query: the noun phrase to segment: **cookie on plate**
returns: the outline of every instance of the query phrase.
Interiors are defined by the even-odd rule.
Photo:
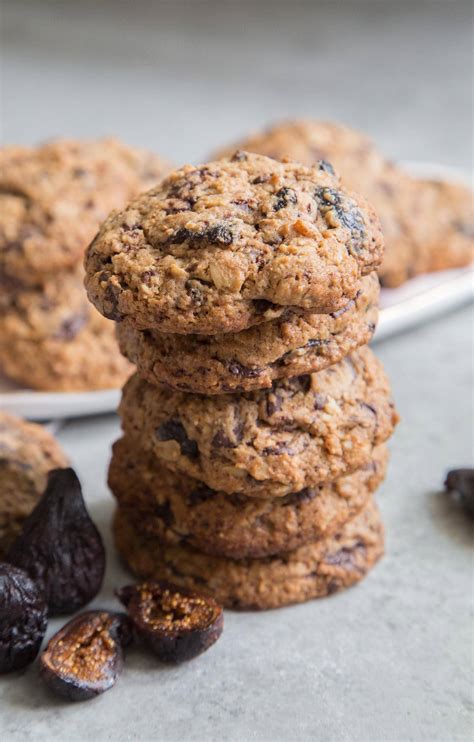
[[[55,140],[36,147],[5,147],[0,152],[0,287],[41,285],[49,274],[77,266],[81,261],[85,249],[96,233],[100,224],[113,208],[121,208],[135,195],[157,183],[169,168],[161,159],[151,153],[129,147],[114,139],[104,139],[95,141]]]
[[[29,422],[0,411],[0,557],[4,555],[20,531],[23,521],[30,513],[43,493],[46,486],[48,472],[53,469],[67,467],[69,461],[57,441],[43,426]]]
[[[443,181],[412,179],[393,191],[392,200],[392,207],[397,209],[399,223],[403,222],[404,239],[397,242],[397,249],[388,249],[380,273],[380,278],[384,286],[395,287],[416,275],[466,266],[474,260],[474,212],[472,191],[461,184]],[[390,234],[385,230],[388,244]],[[380,212],[381,220],[385,215]]]
[[[367,507],[337,534],[281,555],[259,559],[234,560],[206,555],[184,544],[168,546],[145,533],[140,519],[133,521],[119,509],[116,515],[113,528],[116,546],[124,561],[137,577],[164,579],[186,588],[197,589],[210,595],[227,608],[243,610],[257,610],[270,609],[326,596],[350,586],[361,580],[383,554],[384,548],[383,528],[377,508],[372,501]]]
[[[121,350],[130,361],[137,365],[140,376],[153,384],[165,384],[173,389],[209,395],[269,388],[275,379],[294,376],[320,370],[337,362],[356,348],[369,342],[374,332],[378,317],[379,284],[377,276],[374,272],[362,279],[359,292],[345,307],[331,314],[304,314],[286,313],[277,319],[259,324],[241,332],[212,335],[180,335],[149,330],[136,330],[127,320],[117,324],[117,334]]]
[[[118,321],[127,318],[134,327],[182,334],[199,333],[236,332],[277,316],[287,309],[325,313],[341,310],[358,293],[361,277],[376,269],[382,258],[383,242],[378,220],[372,208],[362,199],[346,191],[326,162],[309,167],[293,163],[281,163],[266,157],[240,152],[231,159],[196,167],[186,166],[170,174],[160,185],[139,197],[126,208],[107,219],[89,248],[86,257],[86,285],[90,299],[105,316]]]
[[[448,182],[433,182],[415,178],[402,168],[395,165],[383,156],[367,136],[348,127],[332,122],[304,120],[294,120],[279,123],[219,152],[214,156],[226,158],[238,148],[279,159],[288,158],[310,166],[325,158],[336,168],[344,185],[367,198],[374,207],[381,221],[385,244],[384,260],[378,270],[383,286],[395,287],[417,274],[467,265],[473,260],[473,214],[471,190],[462,185]]]
[[[386,448],[383,444],[374,450],[373,458],[364,468],[337,480],[304,489],[281,498],[265,499],[251,498],[241,494],[230,495],[212,490],[197,480],[169,470],[150,452],[144,452],[125,437],[114,444],[108,479],[110,487],[125,517],[139,518],[144,532],[167,544],[187,544],[205,553],[232,558],[261,557],[292,550],[338,531],[365,506],[369,498],[384,478],[388,457]]]
[[[339,362],[317,373],[275,381],[271,389],[239,394],[207,396],[174,392],[163,386],[152,386],[135,374],[125,385],[119,412],[125,434],[139,442],[141,449],[152,451],[168,468],[204,482],[212,489],[266,498],[286,495],[336,478],[362,467],[371,460],[374,448],[390,436],[397,421],[389,385],[381,364],[366,346]]]
[[[0,370],[16,382],[35,389],[57,391],[81,391],[120,387],[132,372],[133,368],[119,352],[112,324],[100,315],[88,301],[82,282],[82,274],[64,272],[47,281],[41,289],[31,289],[18,292],[4,292],[0,299]]]

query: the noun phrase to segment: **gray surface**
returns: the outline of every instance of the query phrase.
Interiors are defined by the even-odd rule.
[[[163,669],[133,652],[117,688],[94,702],[76,707],[54,702],[37,681],[34,669],[0,681],[2,739],[11,740],[259,740],[320,740],[324,742],[455,742],[469,739],[472,732],[472,662],[470,620],[472,609],[472,534],[465,519],[437,493],[446,468],[469,463],[472,452],[472,311],[467,309],[376,347],[387,368],[403,421],[393,441],[391,470],[379,496],[388,531],[387,556],[361,586],[330,599],[265,614],[227,614],[224,638],[202,658],[179,669]],[[4,16],[4,139],[28,142],[57,133],[91,135],[110,130],[131,141],[151,145],[179,159],[196,159],[211,147],[273,117],[296,112],[344,119],[370,130],[392,155],[465,166],[470,152],[470,47],[468,5],[459,3],[329,4],[216,3],[212,13],[207,3],[191,2],[153,10],[151,4],[102,3],[86,17],[80,13],[89,3],[52,3],[7,1]],[[82,479],[89,504],[106,538],[112,505],[104,483],[110,443],[118,434],[117,420],[109,417],[68,424],[59,435]],[[99,604],[113,604],[112,587],[125,580],[109,547],[109,576]]]

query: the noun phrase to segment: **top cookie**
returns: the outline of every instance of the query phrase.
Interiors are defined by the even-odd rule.
[[[198,167],[186,166],[170,175],[157,187],[136,199],[124,210],[110,216],[89,248],[86,258],[86,285],[90,299],[105,316],[120,321],[126,317],[137,329],[157,329],[165,332],[212,334],[218,332],[236,332],[277,316],[286,308],[325,313],[339,310],[357,293],[361,277],[376,268],[382,257],[383,243],[378,219],[366,201],[343,190],[330,165],[321,163],[308,167],[295,163],[282,163],[263,156],[238,152],[230,159]]]
[[[384,286],[398,286],[412,276],[436,270],[467,265],[473,258],[473,227],[472,194],[468,188],[447,182],[436,184],[414,178],[402,168],[395,165],[384,156],[367,136],[348,127],[331,122],[304,120],[294,120],[279,123],[238,143],[217,153],[215,158],[227,158],[237,147],[281,160],[287,157],[310,166],[322,159],[330,161],[340,175],[345,185],[366,197],[375,208],[381,222],[385,243],[384,259],[378,271]]]
[[[160,180],[166,169],[165,163],[153,154],[130,148],[112,138],[94,141],[56,140],[35,148],[7,147],[0,151],[0,286],[5,285],[9,288],[42,284],[45,275],[80,264],[85,249],[112,208],[120,208],[139,192],[148,188]]]

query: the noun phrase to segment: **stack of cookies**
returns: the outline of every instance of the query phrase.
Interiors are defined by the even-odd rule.
[[[96,389],[121,386],[131,371],[129,363],[118,353],[112,326],[92,308],[84,292],[82,263],[85,249],[112,208],[121,208],[135,195],[162,178],[165,164],[154,155],[127,147],[116,140],[94,141],[57,140],[36,148],[6,147],[0,153],[0,371],[17,382],[36,389],[60,391]]]
[[[232,158],[198,167],[186,166],[106,220],[86,256],[86,285],[90,299],[104,315],[116,321],[121,350],[138,368],[124,388],[120,411],[124,436],[114,446],[108,481],[119,505],[113,528],[119,553],[138,576],[161,578],[211,593],[228,608],[272,608],[330,594],[360,580],[383,553],[383,529],[372,495],[384,477],[387,460],[385,444],[397,420],[383,368],[367,346],[377,322],[378,280],[374,272],[382,259],[383,245],[378,219],[367,202],[345,190],[327,161],[307,166],[238,151]]]

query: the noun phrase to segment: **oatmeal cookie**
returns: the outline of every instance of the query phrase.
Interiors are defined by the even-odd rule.
[[[156,184],[169,168],[161,159],[151,153],[130,148],[113,138],[93,141],[55,140],[35,148],[7,147],[0,151],[0,287],[9,286],[13,283],[32,286],[42,284],[48,274],[76,266],[80,263],[85,249],[96,233],[100,224],[113,208],[121,208],[134,196]]]
[[[186,588],[197,589],[212,596],[226,608],[241,610],[259,610],[276,608],[325,596],[346,588],[360,581],[384,553],[383,528],[376,505],[370,502],[366,508],[337,534],[287,553],[261,559],[248,559],[234,560],[206,555],[186,545],[168,546],[144,533],[140,520],[133,522],[119,509],[116,515],[113,528],[116,546],[123,559],[137,577],[164,579]]]
[[[362,467],[372,459],[374,447],[388,439],[398,419],[392,402],[389,385],[381,364],[365,346],[334,365],[314,374],[275,381],[271,389],[239,394],[207,396],[174,392],[167,387],[151,385],[134,374],[125,386],[119,412],[125,433],[144,450],[151,450],[168,468],[204,482],[212,489],[258,497],[283,496],[336,478]]]
[[[30,513],[43,493],[46,486],[48,472],[53,469],[67,467],[69,461],[57,441],[43,426],[29,422],[0,411],[0,557],[4,555],[20,531],[23,521]]]
[[[132,372],[132,366],[119,352],[113,328],[89,303],[82,284],[82,274],[78,273],[61,273],[55,278],[50,280],[40,289],[31,289],[18,292],[4,292],[0,299],[0,370],[14,380],[31,388],[55,391],[76,391],[120,387]]]
[[[375,329],[378,317],[379,282],[374,272],[362,279],[360,289],[355,298],[339,311],[326,315],[307,313],[301,315],[289,312],[277,319],[259,324],[241,332],[215,335],[179,335],[148,330],[137,330],[127,321],[117,324],[117,334],[121,350],[130,361],[137,365],[140,376],[153,384],[164,384],[174,389],[209,395],[269,388],[275,379],[295,376],[320,370],[337,362],[358,347],[369,342]]]
[[[343,189],[333,171],[324,162],[308,167],[293,163],[281,163],[266,157],[240,152],[230,160],[214,162],[198,167],[186,166],[172,173],[157,187],[133,201],[126,209],[110,216],[89,248],[86,258],[86,286],[91,300],[105,316],[120,321],[126,318],[136,329],[151,329],[178,334],[236,332],[279,315],[288,308],[323,313],[339,311],[358,293],[361,277],[376,268],[382,257],[383,243],[378,221],[372,209],[365,201]]]
[[[365,506],[369,498],[384,478],[388,456],[384,444],[374,449],[373,458],[364,468],[344,477],[290,494],[282,498],[264,499],[251,498],[241,494],[230,495],[212,490],[197,480],[168,470],[152,453],[142,451],[125,437],[115,443],[109,471],[109,485],[125,518],[129,512],[132,520],[139,518],[144,532],[169,545],[185,543],[205,553],[232,558],[261,557],[291,550],[337,532]]]

